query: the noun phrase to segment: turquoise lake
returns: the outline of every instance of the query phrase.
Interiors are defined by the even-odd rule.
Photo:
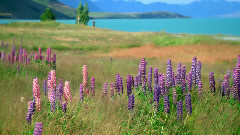
[[[215,35],[217,34],[233,36],[240,36],[240,18],[192,18],[190,19],[97,19],[95,20],[96,24],[96,27],[122,31],[131,32],[159,32],[164,31],[170,33],[178,33],[199,34]],[[76,20],[57,20],[58,22],[70,24],[74,24]],[[29,21],[33,22],[37,22],[40,20],[12,20],[12,22]],[[8,23],[11,21],[9,20],[0,20],[0,24]],[[88,24],[90,26],[92,26],[92,21],[94,20],[90,20]]]

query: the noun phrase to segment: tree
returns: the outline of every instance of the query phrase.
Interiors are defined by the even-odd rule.
[[[41,15],[40,19],[42,20],[40,21],[54,21],[55,20],[55,16],[53,12],[48,8],[46,8],[45,12]]]
[[[83,7],[81,2],[80,1],[78,8],[77,7],[77,12],[76,19],[77,23],[81,23],[87,25],[87,24],[89,21],[89,10],[87,2],[85,2],[85,6]]]

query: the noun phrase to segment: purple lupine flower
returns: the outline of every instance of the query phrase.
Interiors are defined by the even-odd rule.
[[[184,78],[182,81],[181,87],[182,89],[182,94],[185,95],[186,91],[186,82]]]
[[[161,95],[162,96],[167,95],[169,91],[168,92],[165,88],[165,78],[164,74],[160,73],[159,74],[159,78],[158,76],[159,80],[159,88],[158,92],[159,96]]]
[[[84,95],[83,94],[83,84],[80,84],[79,92],[80,98],[80,100],[83,104]]]
[[[62,105],[62,110],[65,114],[66,113],[67,107],[67,106],[66,102],[63,102]]]
[[[159,94],[160,96],[159,92],[160,94],[159,90],[159,86],[158,73],[158,69],[156,68],[154,68],[154,88],[153,97],[154,95],[153,101],[158,103],[159,101]]]
[[[158,69],[156,68],[154,68],[154,90],[157,89],[158,89]]]
[[[223,91],[222,95],[225,96],[229,96],[230,93],[229,88],[229,76],[227,73],[224,78],[223,85]]]
[[[188,95],[187,93],[185,97],[186,107],[186,113],[189,113],[191,116],[192,112],[192,109],[191,96],[189,92]]]
[[[239,58],[240,59],[238,55],[238,62],[236,63],[236,67],[234,73],[234,88],[236,96],[236,98],[240,103],[240,64],[239,60],[240,62]]]
[[[176,84],[175,79],[175,73],[176,72],[172,71],[172,85],[174,88]]]
[[[133,110],[134,106],[134,95],[129,95],[128,100],[128,110]]]
[[[35,114],[36,106],[35,107],[36,103],[34,99],[30,104],[29,112],[32,112],[30,113]]]
[[[132,75],[131,77],[131,84],[133,88],[134,86],[134,79]]]
[[[187,82],[188,92],[190,92],[192,87],[192,71],[190,71],[187,76]]]
[[[198,84],[199,81],[201,81],[201,69],[202,65],[200,61],[199,60],[196,68],[196,83]]]
[[[184,80],[186,79],[186,69],[185,65],[182,65],[181,72],[181,79]]]
[[[178,103],[177,101],[177,118],[178,120],[182,119],[183,115],[183,102],[181,99]]]
[[[54,52],[53,57],[53,63],[55,70],[56,68],[56,54]]]
[[[169,97],[168,96],[164,96],[164,107],[165,113],[169,113],[170,112],[170,108],[168,107],[170,107],[169,104]]]
[[[146,64],[147,64],[144,57],[143,59],[142,57],[141,62],[141,74],[142,78],[145,78],[146,74]]]
[[[214,92],[215,94],[215,85],[214,72],[210,72],[209,75],[209,80],[211,92]]]
[[[119,83],[119,95],[122,94],[123,94],[123,78],[121,77],[120,76],[118,81]]]
[[[137,74],[138,78],[138,85],[141,86],[141,77],[142,79],[141,73],[142,75],[141,70],[141,61],[139,64],[138,76]]]
[[[108,83],[104,83],[103,86],[102,97],[103,101],[107,96],[108,90]]]
[[[177,104],[177,92],[175,88],[173,88],[173,104]]]
[[[36,52],[35,56],[35,60],[38,60],[38,54]]]
[[[44,80],[43,83],[43,92],[46,97],[47,94],[47,80]]]
[[[181,83],[181,78],[182,80],[181,75],[181,65],[182,67],[181,63],[180,61],[177,67],[177,73],[176,78],[176,82],[179,86]]]
[[[59,84],[56,88],[56,99],[59,103],[59,107],[60,106],[62,105],[62,101],[63,89],[63,80],[61,79],[59,79]],[[45,81],[46,81],[46,80],[45,79]],[[45,89],[45,91],[46,91],[46,90]]]
[[[130,75],[128,73],[127,78],[127,95],[129,96],[132,92],[132,80]]]
[[[196,68],[197,62],[197,58],[194,56],[192,60],[191,72],[192,78],[192,84],[194,84],[194,87],[196,83],[197,85],[196,76]]]
[[[55,95],[55,91],[54,90],[50,90],[50,101],[51,111],[54,112],[55,112],[55,101],[56,103],[55,99],[56,99]]]
[[[134,86],[136,90],[138,87],[138,77],[140,76],[136,75],[138,76],[135,76]]]
[[[167,61],[167,66],[166,79],[166,90],[167,92],[172,85],[172,68],[171,61],[169,58]]]
[[[202,96],[202,81],[199,81],[198,84],[198,95],[200,99]]]
[[[28,110],[26,117],[26,120],[30,125],[32,121],[32,113],[29,111]]]
[[[148,87],[148,91],[152,93],[152,67],[150,65],[148,75],[148,84],[147,82]]]
[[[2,53],[2,59],[4,63],[5,61],[5,59],[6,55],[4,51]]]
[[[95,78],[93,76],[91,79],[91,94],[93,98],[95,95]]]
[[[43,126],[42,122],[38,122],[40,123],[36,123],[35,126],[33,133],[33,135],[42,135],[42,132]]]
[[[40,46],[39,49],[39,57],[41,57],[42,51]]]
[[[119,82],[119,80],[120,74],[116,74],[116,81],[115,85],[116,93],[118,93],[120,95]]]
[[[114,94],[114,83],[110,83],[110,97],[113,98]]]

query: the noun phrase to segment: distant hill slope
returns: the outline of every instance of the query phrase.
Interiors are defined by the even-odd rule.
[[[56,19],[67,19],[74,18],[75,13],[75,9],[74,9],[63,4],[62,3],[55,0],[1,0],[0,3],[0,13],[9,13],[13,15],[13,18],[18,19],[39,19],[42,13],[45,11],[46,7],[49,7],[54,13],[56,17]],[[5,15],[1,16],[0,14],[0,18],[3,18],[4,16]]]
[[[189,18],[189,17],[174,13],[168,12],[164,12],[159,11],[155,12],[145,12],[129,13],[121,13],[105,12],[90,12],[89,16],[92,18],[99,19],[155,19],[172,18]]]

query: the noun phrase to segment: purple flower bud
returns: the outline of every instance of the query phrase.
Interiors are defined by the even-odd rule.
[[[159,82],[159,91],[158,89],[159,93],[158,91],[159,96],[162,95],[162,96],[167,95],[169,91],[166,89],[165,88],[165,78],[164,74],[162,74],[160,73],[158,78],[159,80],[158,84]]]
[[[32,121],[32,112],[28,111],[26,116],[26,120],[30,125]]]
[[[83,97],[84,99],[83,90],[83,84],[80,84],[79,92],[80,98],[80,100],[83,104]]]
[[[167,62],[167,66],[166,79],[166,90],[167,92],[172,85],[172,68],[171,61],[169,58]]]
[[[172,85],[174,88],[176,84],[175,79],[175,73],[176,72],[172,71]]]
[[[200,80],[201,82],[201,69],[202,65],[200,61],[198,61],[198,64],[196,70],[196,79],[197,83],[196,81],[197,85]]]
[[[165,113],[169,113],[170,112],[170,108],[168,107],[170,107],[169,104],[169,97],[168,96],[164,96],[164,107]]]
[[[192,71],[190,71],[187,76],[187,82],[188,92],[191,92],[192,84]]]
[[[182,94],[185,95],[186,91],[186,82],[184,78],[182,81],[181,89],[182,87]]]
[[[150,65],[148,75],[148,85],[147,83],[148,87],[148,91],[152,93],[152,67]]]
[[[133,110],[134,106],[134,95],[129,95],[128,100],[128,110]]]
[[[176,104],[177,104],[177,92],[175,88],[173,88],[173,103]]]
[[[186,113],[189,113],[191,116],[192,112],[192,106],[190,93],[188,93],[188,95],[187,93],[185,97],[186,107]]]
[[[182,80],[185,80],[186,78],[186,69],[185,65],[182,65],[181,72],[181,76]]]
[[[95,95],[95,78],[93,76],[91,79],[91,92],[93,98]]]
[[[177,101],[177,118],[178,120],[182,119],[183,115],[183,102],[181,99],[178,103]]]
[[[33,135],[42,135],[42,131],[43,127],[42,125],[44,125],[40,122],[38,123],[36,123],[35,126],[33,133]]]
[[[114,95],[114,83],[110,83],[110,95],[112,99]]]
[[[215,93],[215,85],[214,72],[210,72],[209,75],[209,80],[211,92]]]
[[[225,96],[229,96],[230,93],[229,88],[229,77],[228,79],[229,75],[226,74],[224,78],[224,81],[222,82],[223,84],[223,91],[222,95]]]
[[[55,112],[55,97],[56,99],[55,95],[55,91],[54,90],[50,90],[50,101],[51,111],[54,112]]]
[[[103,86],[102,97],[103,101],[107,96],[108,90],[108,83],[104,83]]]
[[[238,62],[236,63],[236,67],[234,71],[234,88],[236,96],[236,98],[240,103],[240,56],[238,56]]]
[[[132,92],[132,80],[130,75],[128,73],[127,78],[127,95],[129,96]]]
[[[118,79],[119,87],[119,95],[122,94],[123,94],[123,78],[119,76],[119,81]]]
[[[139,78],[138,74],[136,77],[135,75],[135,79],[134,86],[136,90],[138,87],[138,76]]]
[[[182,67],[181,63],[180,61],[177,67],[177,73],[176,78],[176,82],[179,86],[181,83],[181,78],[182,80],[181,75],[181,65]]]
[[[56,89],[56,98],[59,103],[59,107],[60,106],[62,105],[62,101],[63,89],[63,80],[61,79],[59,79],[59,84]],[[47,80],[45,80],[46,82],[47,85]],[[46,91],[46,90],[45,89],[45,91]]]
[[[65,114],[66,113],[67,107],[67,105],[65,101],[62,105],[62,110]]]
[[[116,81],[115,85],[116,93],[119,93],[120,96],[119,82],[119,80],[120,74],[116,74]]]
[[[196,70],[197,58],[194,56],[192,60],[191,72],[192,78],[192,84],[194,84],[194,87],[196,83],[197,85],[196,76]]]
[[[46,97],[47,91],[47,80],[44,80],[43,83],[43,92]]]

